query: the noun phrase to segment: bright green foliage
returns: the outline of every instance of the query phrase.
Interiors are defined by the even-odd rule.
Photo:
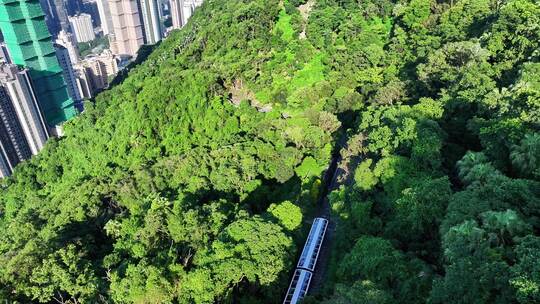
[[[475,166],[484,164],[489,161],[487,157],[483,153],[479,152],[477,153],[469,151],[464,156],[461,160],[457,162],[458,175],[463,182],[469,182],[473,179],[468,177],[468,176]]]
[[[429,282],[422,278],[414,279],[415,274],[423,272],[423,269],[419,269],[422,263],[418,261],[407,261],[407,259],[399,250],[395,249],[389,241],[381,238],[365,236],[359,239],[351,250],[340,262],[337,272],[340,280],[361,281],[366,280],[374,283],[382,288],[378,293],[374,300],[392,302],[383,290],[391,290],[390,294],[397,299],[399,303],[413,303],[417,301],[415,292],[420,292],[428,286]],[[369,290],[369,285],[363,287]],[[367,303],[371,303],[367,298]]]
[[[393,207],[393,219],[388,224],[387,229],[387,233],[394,236],[393,238],[398,239],[409,244],[415,242],[421,242],[424,240],[437,238],[437,229],[441,222],[445,214],[447,203],[451,195],[450,184],[447,177],[435,179],[420,181],[414,184],[411,188],[407,188],[402,191],[401,197],[396,200]]]
[[[444,279],[436,281],[432,293],[432,303],[487,303],[491,299],[498,303],[508,303],[509,299],[508,276],[509,266],[502,260],[500,248],[489,244],[489,234],[475,222],[467,221],[462,224],[452,228],[445,236],[443,241],[445,245],[445,256],[448,262]],[[460,294],[459,298],[454,295]]]
[[[365,190],[369,190],[373,188],[378,183],[378,179],[372,171],[370,167],[371,167],[373,161],[370,159],[366,159],[357,167],[355,173],[354,177],[355,183],[360,189]]]
[[[268,212],[274,217],[275,217],[278,221],[286,230],[290,231],[294,231],[300,227],[302,223],[302,215],[300,207],[299,207],[288,201],[283,202],[277,205],[273,204],[268,208]]]
[[[322,168],[317,164],[316,160],[312,157],[307,157],[307,158],[303,160],[301,164],[297,167],[295,171],[297,175],[298,176],[305,179],[308,179],[315,176],[319,176],[322,170]]]
[[[488,302],[503,303],[508,303],[513,296],[509,275],[510,267],[508,260],[513,259],[512,252],[508,250],[512,243],[519,243],[521,237],[531,233],[531,227],[525,223],[515,211],[509,210],[503,212],[488,211],[481,214],[482,222],[481,226],[475,221],[466,221],[451,228],[444,236],[443,242],[445,259],[447,263],[445,279],[436,280],[432,294],[433,303],[484,303]],[[463,296],[459,299],[453,297],[456,293]]]
[[[478,36],[481,32],[483,26],[487,23],[487,19],[494,13],[491,9],[490,4],[491,0],[463,0],[459,1],[456,1],[445,11],[441,15],[440,27],[438,27],[439,35],[446,41],[461,41]]]
[[[258,218],[252,219],[242,219],[233,223],[225,229],[218,239],[213,243],[208,251],[200,251],[194,258],[195,270],[190,272],[185,279],[189,284],[180,285],[179,298],[182,303],[213,303],[218,298],[222,298],[226,296],[231,285],[235,286],[244,282],[259,283],[262,287],[266,287],[278,279],[283,270],[288,269],[292,263],[292,240],[283,233],[282,229],[273,224],[267,223]],[[212,280],[213,284],[208,284],[208,280]],[[262,294],[266,297],[270,294]]]
[[[281,37],[284,41],[289,42],[293,39],[294,31],[290,23],[292,18],[287,13],[285,10],[282,10],[279,15],[279,19],[274,28],[274,31],[277,33],[281,32]]]
[[[527,60],[531,53],[539,48],[540,42],[540,33],[536,28],[540,23],[540,8],[535,0],[511,0],[503,4],[498,11],[498,18],[492,25],[492,35],[486,38],[486,43],[489,50],[494,54],[494,58],[499,64],[499,70],[504,72],[510,70],[516,71],[516,64],[522,63]]]
[[[111,285],[112,297],[116,302],[125,303],[172,303],[173,286],[167,280],[158,268],[142,263],[138,265],[129,265],[125,271],[125,274],[121,277],[116,273],[111,276]]]

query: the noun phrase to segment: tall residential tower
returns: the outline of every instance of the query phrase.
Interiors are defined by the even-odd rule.
[[[1,63],[0,66],[0,177],[4,177],[10,175],[13,169],[18,163],[35,155],[43,148],[49,136],[46,123],[35,95],[27,69],[20,70],[16,65]]]
[[[46,20],[50,31],[55,37],[60,30],[69,31],[69,25],[67,12],[64,0],[39,0],[47,18]],[[18,1],[5,1],[6,3],[16,2]]]
[[[138,51],[144,42],[143,28],[141,24],[140,14],[138,4],[136,0],[108,0],[109,8],[112,16],[113,32],[110,36],[111,50],[115,55],[127,55],[135,57]]]
[[[108,35],[112,33],[113,30],[112,17],[109,6],[108,0],[96,0],[96,2],[101,22],[101,28],[103,32],[104,35]]]
[[[159,8],[160,4],[158,0],[140,0],[140,4],[142,13],[142,18],[143,22],[146,41],[147,44],[155,44],[163,39],[164,30],[160,17],[160,12]]]
[[[75,73],[73,69],[71,57],[68,49],[63,46],[59,44],[55,44],[56,52],[57,57],[63,72],[64,79],[66,83],[69,96],[74,100],[75,106],[82,110],[82,105],[81,103],[83,99],[80,94],[77,84],[77,79]]]
[[[183,27],[187,22],[192,15],[196,8],[203,4],[203,0],[170,0],[170,10],[173,24],[173,28],[176,29]]]
[[[91,15],[84,13],[79,15],[68,17],[71,29],[74,34],[76,39],[78,43],[93,41],[96,37],[94,31]]]
[[[69,53],[70,59],[73,64],[75,64],[79,62],[79,52],[78,45],[74,36],[70,33],[63,31],[61,31],[58,35],[56,42],[57,44],[61,45],[67,49]]]
[[[69,97],[62,74],[62,70],[57,59],[56,54],[39,0],[0,0],[0,28],[2,32],[13,63],[28,68],[30,76],[34,85],[36,96],[38,96],[41,109],[49,126],[56,126],[73,117],[77,114],[73,100]]]

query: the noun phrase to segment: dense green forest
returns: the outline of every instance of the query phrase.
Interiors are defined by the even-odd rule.
[[[304,303],[540,303],[540,2],[536,0],[207,0],[184,29],[174,32],[120,83],[87,104],[84,114],[65,125],[65,137],[50,142],[40,155],[18,167],[13,177],[0,182],[0,300],[23,303],[280,303],[324,186],[321,178],[335,152],[341,153],[343,171],[350,173],[343,186],[330,194],[335,230],[325,286]]]

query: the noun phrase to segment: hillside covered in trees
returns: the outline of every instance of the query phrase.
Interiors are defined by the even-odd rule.
[[[536,0],[207,0],[184,29],[174,32],[120,83],[88,104],[84,114],[65,125],[65,137],[51,142],[40,155],[18,167],[13,177],[0,182],[0,302],[21,303],[280,303],[324,186],[321,178],[334,153],[341,153],[341,171],[350,173],[343,186],[329,195],[336,226],[324,288],[306,299],[304,303],[540,303],[540,3]]]

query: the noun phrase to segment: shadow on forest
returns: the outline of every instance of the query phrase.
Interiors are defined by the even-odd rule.
[[[147,60],[152,53],[162,42],[159,42],[153,45],[143,45],[140,49],[137,54],[137,58],[118,73],[110,83],[108,88],[111,89],[120,84],[129,76],[129,72],[134,68],[142,63]]]

